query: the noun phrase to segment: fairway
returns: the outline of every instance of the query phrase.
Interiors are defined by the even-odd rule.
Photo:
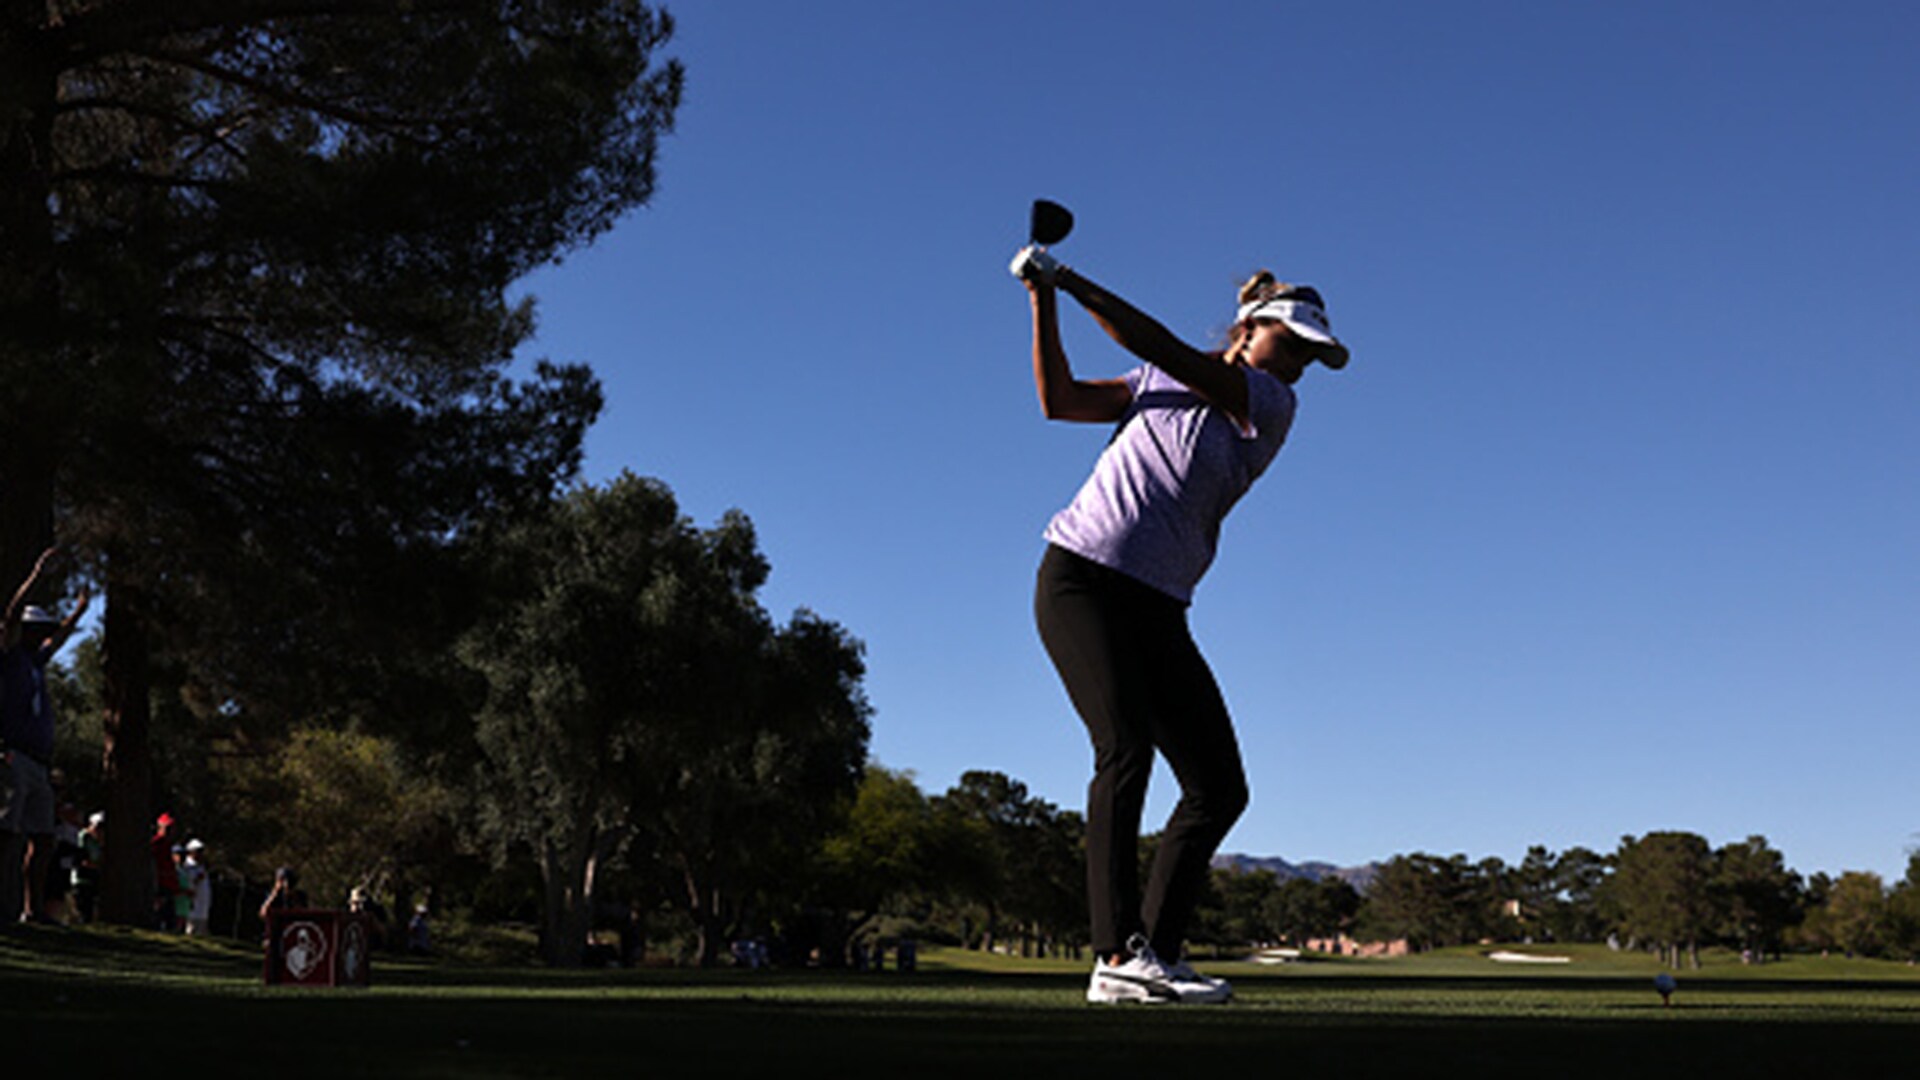
[[[1464,950],[1400,961],[1325,962],[1269,967],[1229,961],[1199,966],[1234,978],[1240,998],[1223,1008],[1098,1008],[1079,1000],[1086,980],[1081,965],[929,950],[918,974],[658,969],[593,972],[383,962],[371,991],[293,991],[260,987],[257,959],[246,948],[121,932],[12,932],[0,938],[0,998],[33,1063],[103,1076],[149,1073],[155,1057],[191,1053],[194,1073],[441,1076],[627,1075],[664,1067],[703,1077],[817,1074],[981,1076],[1039,1069],[1055,1075],[1147,1075],[1151,1069],[1222,1069],[1252,1075],[1309,1068],[1372,1077],[1474,1072],[1484,1075],[1603,1076],[1688,1065],[1761,1076],[1889,1075],[1905,1071],[1920,1040],[1920,977],[1902,964],[1795,959],[1758,969],[1723,964],[1682,976],[1674,1008],[1660,1006],[1647,958],[1581,949],[1573,964],[1518,970]]]

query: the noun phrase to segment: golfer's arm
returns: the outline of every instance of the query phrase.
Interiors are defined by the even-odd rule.
[[[32,569],[10,600],[0,621],[4,625],[4,629],[10,634],[17,622],[25,599],[38,580],[55,549],[49,548],[40,555]]]
[[[1245,376],[1233,366],[1193,348],[1166,329],[1163,325],[1112,293],[1065,266],[1057,274],[1058,287],[1074,297],[1117,343],[1139,358],[1163,370],[1202,397],[1242,421],[1246,415],[1248,402]]]
[[[74,633],[90,604],[91,594],[88,590],[82,589],[73,609],[60,625],[52,642],[53,651],[57,652]]]
[[[1056,289],[1037,284],[1031,290],[1033,313],[1033,359],[1036,388],[1043,414],[1049,419],[1088,422],[1111,422],[1122,416],[1132,400],[1131,388],[1122,380],[1078,380],[1073,375],[1059,337]]]

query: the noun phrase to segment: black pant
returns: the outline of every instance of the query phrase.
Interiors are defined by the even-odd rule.
[[[1040,636],[1093,742],[1096,766],[1087,805],[1087,869],[1093,947],[1100,956],[1117,953],[1134,933],[1144,933],[1157,955],[1178,959],[1187,925],[1209,875],[1211,857],[1248,802],[1248,793],[1236,737],[1220,691],[1188,628],[1185,604],[1134,579],[1051,545],[1039,571],[1035,605]],[[1156,750],[1164,756],[1181,786],[1181,797],[1161,835],[1144,897],[1140,893],[1137,850],[1141,818]]]

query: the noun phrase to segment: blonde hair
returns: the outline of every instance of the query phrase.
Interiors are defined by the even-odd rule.
[[[1241,305],[1268,300],[1289,290],[1293,287],[1290,283],[1278,281],[1270,270],[1261,269],[1240,286],[1236,303]]]
[[[1279,281],[1270,270],[1260,269],[1239,286],[1236,305],[1242,306],[1257,302],[1263,302],[1283,293],[1292,287],[1289,283]],[[1234,347],[1248,330],[1248,322],[1236,320],[1228,329],[1225,336],[1227,349]]]

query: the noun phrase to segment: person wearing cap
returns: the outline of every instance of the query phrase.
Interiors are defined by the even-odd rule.
[[[181,929],[176,916],[176,898],[180,891],[178,863],[175,850],[176,846],[177,823],[170,813],[162,812],[156,819],[154,836],[149,841],[155,876],[155,892],[153,900],[154,928],[164,931],[175,931]]]
[[[350,890],[348,908],[351,914],[363,917],[371,938],[371,944],[376,948],[385,948],[387,941],[387,912],[385,906],[378,901],[365,885],[356,885]]]
[[[51,772],[56,720],[45,669],[71,635],[88,606],[89,593],[83,588],[71,613],[62,621],[45,608],[24,602],[60,549],[51,547],[44,551],[5,609],[0,651],[0,747],[12,780],[10,796],[0,805],[0,918],[46,924],[57,922],[45,908],[45,882],[54,857],[55,801]]]
[[[307,895],[299,886],[298,874],[292,867],[282,866],[276,870],[273,885],[259,909],[259,917],[263,923],[268,922],[272,912],[305,908],[307,904]]]
[[[176,885],[172,899],[172,927],[175,931],[183,933],[189,932],[188,919],[191,909],[197,867],[188,863],[186,845],[176,843],[172,849]]]
[[[79,919],[83,922],[93,922],[97,903],[100,869],[104,863],[104,836],[106,816],[101,810],[89,814],[87,825],[80,835],[81,854],[73,873],[75,903]]]
[[[423,956],[432,954],[431,929],[428,904],[420,903],[416,907],[406,929],[406,948],[410,954]]]
[[[181,865],[181,888],[185,903],[184,917],[185,933],[202,937],[208,933],[212,894],[211,875],[205,861],[205,844],[195,837],[184,845],[184,859]]]
[[[1333,370],[1346,366],[1349,350],[1332,334],[1321,295],[1311,287],[1287,285],[1264,270],[1243,285],[1226,347],[1210,353],[1187,344],[1150,317],[1034,246],[1019,252],[1010,268],[1031,293],[1033,372],[1043,414],[1049,419],[1116,425],[1110,440],[1075,498],[1049,521],[1034,611],[1042,642],[1091,738],[1095,757],[1086,821],[1089,911],[1096,960],[1086,997],[1093,1002],[1221,1003],[1232,996],[1226,981],[1203,976],[1181,959],[1186,929],[1209,877],[1211,857],[1249,800],[1237,739],[1220,690],[1190,633],[1186,616],[1193,592],[1214,558],[1222,520],[1270,464],[1288,435],[1297,405],[1295,386],[1315,361]],[[1074,375],[1060,341],[1057,294],[1071,296],[1140,365],[1120,378],[1082,379]],[[1182,793],[1164,830],[1143,892],[1137,866],[1140,822],[1155,755],[1166,758]]]
[[[46,909],[62,922],[78,921],[74,891],[76,877],[83,854],[84,826],[78,807],[72,801],[63,799],[57,808],[54,838],[54,859],[45,882],[44,895]],[[65,790],[65,777],[56,768],[53,779],[56,792]]]

